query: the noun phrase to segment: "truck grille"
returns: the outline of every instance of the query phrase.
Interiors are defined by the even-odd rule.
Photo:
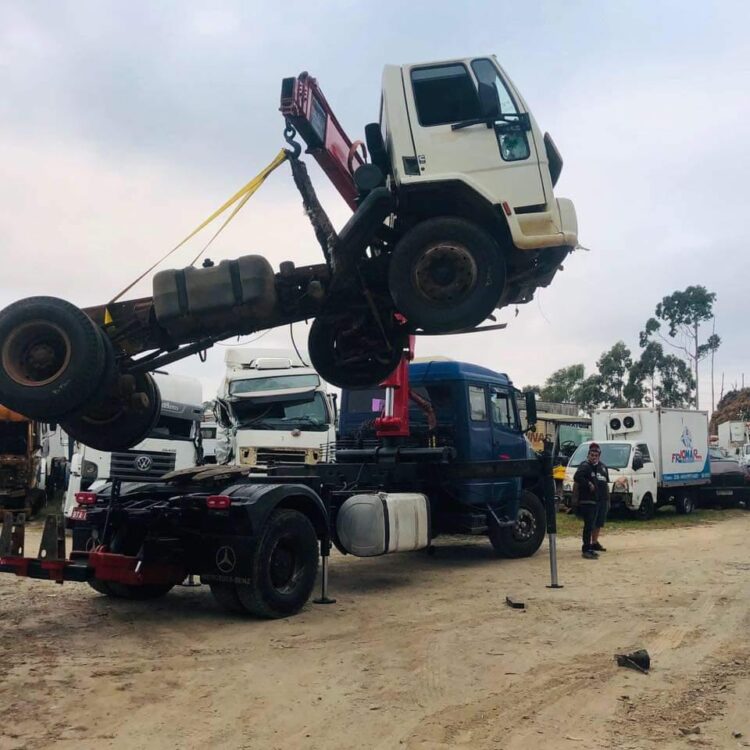
[[[305,461],[306,449],[265,449],[259,448],[257,452],[257,465],[266,465],[274,463],[286,463],[303,464]]]
[[[149,451],[128,451],[112,453],[111,478],[129,481],[157,481],[166,473],[175,469],[175,454]]]

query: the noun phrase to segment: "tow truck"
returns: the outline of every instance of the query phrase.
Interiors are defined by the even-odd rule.
[[[256,255],[155,273],[152,297],[111,302],[83,310],[57,297],[32,297],[15,302],[0,312],[0,402],[33,418],[58,421],[71,436],[93,447],[119,439],[123,450],[144,438],[159,415],[158,393],[149,372],[207,348],[221,339],[312,319],[308,342],[311,363],[326,381],[343,388],[378,384],[396,368],[410,333],[439,334],[476,330],[498,307],[530,301],[537,287],[549,284],[578,240],[573,203],[552,193],[563,163],[551,136],[542,133],[519,91],[492,55],[431,63],[384,67],[379,122],[365,126],[365,142],[348,138],[314,78],[306,73],[282,81],[280,107],[285,120],[286,156],[323,253],[324,263],[299,268],[287,260],[275,274],[267,258]],[[354,213],[337,233],[316,196],[302,158],[298,134]]]
[[[153,485],[124,487],[115,477],[107,493],[78,493],[87,521],[78,525],[69,559],[60,518],[48,517],[38,558],[24,557],[24,514],[6,514],[0,536],[0,571],[41,578],[85,581],[109,597],[150,598],[162,595],[189,574],[199,574],[227,609],[278,618],[298,611],[312,592],[320,555],[323,565],[321,601],[327,601],[327,567],[331,546],[365,556],[429,547],[436,533],[487,533],[499,553],[514,557],[538,550],[553,496],[549,459],[531,455],[520,427],[507,428],[513,437],[488,459],[472,448],[493,437],[492,430],[477,431],[473,422],[489,423],[497,405],[489,402],[488,382],[463,383],[452,404],[464,412],[464,442],[439,441],[439,410],[428,398],[420,406],[437,424],[425,443],[413,443],[409,428],[409,367],[415,335],[481,331],[505,326],[482,324],[497,307],[530,301],[536,288],[549,284],[578,240],[573,204],[552,194],[563,163],[551,138],[542,134],[521,95],[492,56],[384,68],[380,121],[365,127],[365,144],[347,137],[314,79],[305,73],[283,81],[281,99],[289,164],[324,255],[324,264],[298,268],[286,261],[275,274],[266,258],[257,255],[155,274],[152,297],[110,303],[83,310],[61,299],[40,296],[21,300],[0,311],[0,402],[39,419],[55,420],[80,442],[127,448],[139,442],[158,419],[160,396],[150,372],[232,336],[313,319],[307,346],[314,367],[326,381],[347,389],[384,383],[387,397],[375,448],[337,451],[336,463],[269,467],[260,476],[248,467],[200,468],[168,475]],[[302,161],[298,134],[355,213],[337,234],[321,206]],[[498,391],[506,416],[519,414],[515,394],[507,377]],[[527,415],[534,415],[533,396],[527,400]]]

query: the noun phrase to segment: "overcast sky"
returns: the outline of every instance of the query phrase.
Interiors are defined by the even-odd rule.
[[[532,303],[500,313],[507,331],[418,340],[418,355],[443,354],[507,371],[517,385],[542,382],[556,368],[582,361],[589,372],[600,354],[621,338],[637,353],[639,331],[662,296],[695,283],[717,293],[716,328],[724,342],[716,358],[717,398],[723,372],[728,387],[750,373],[748,358],[748,199],[750,96],[750,3],[542,1],[508,2],[263,2],[46,2],[0,0],[0,306],[27,295],[52,294],[83,306],[104,302],[153,262],[261,168],[284,145],[278,103],[281,78],[310,70],[352,138],[362,137],[364,125],[377,119],[382,65],[495,53],[519,87],[543,130],[550,130],[566,162],[556,193],[574,200],[582,243],[590,252],[576,251],[548,289],[540,291]],[[319,251],[286,166],[281,168],[249,203],[208,254],[215,260],[260,252],[273,261],[320,262]],[[173,370],[202,377],[205,395],[212,395],[221,375],[224,349],[217,347],[205,365],[191,357]],[[311,169],[322,200],[338,227],[350,212],[317,169]],[[258,345],[289,346],[288,330],[270,332]],[[702,368],[701,407],[710,407],[708,366]],[[197,239],[171,266],[186,264],[201,245]],[[297,343],[306,341],[305,324],[295,326]],[[135,291],[150,294],[146,281]]]

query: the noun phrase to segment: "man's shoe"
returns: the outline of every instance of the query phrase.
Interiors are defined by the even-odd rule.
[[[607,552],[606,548],[602,546],[599,542],[595,542],[594,544],[593,542],[591,549],[597,552]]]
[[[598,559],[598,554],[592,550],[586,550],[582,552],[582,557],[586,559]]]

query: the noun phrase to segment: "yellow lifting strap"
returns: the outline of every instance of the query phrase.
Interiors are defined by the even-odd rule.
[[[109,304],[114,303],[166,259],[233,205],[238,203],[232,212],[192,261],[190,265],[194,265],[201,256],[226,226],[236,215],[272,172],[288,158],[287,150],[282,149],[270,164],[231,197],[179,243],[163,256],[131,283],[110,300]],[[112,316],[106,308],[104,321],[105,325],[112,324]]]

